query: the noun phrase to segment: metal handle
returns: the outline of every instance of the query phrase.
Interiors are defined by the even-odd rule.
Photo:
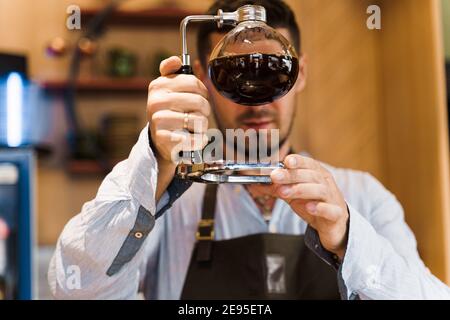
[[[195,151],[183,151],[183,158],[189,157],[190,158],[192,163],[196,164],[204,162],[203,161],[202,152],[201,150],[197,150]],[[192,75],[194,74],[191,66],[189,65],[184,65],[174,74],[183,74]]]
[[[192,75],[194,74],[191,66],[189,65],[182,65],[182,67],[176,72],[174,73],[177,74],[183,74]]]
[[[222,162],[211,163],[207,164],[203,162],[202,151],[192,151],[188,152],[183,152],[183,157],[190,157],[192,163],[188,164],[182,163],[177,166],[176,173],[178,177],[195,181],[206,183],[271,183],[270,175],[239,175],[239,172],[250,170],[268,170],[282,167],[282,164],[272,165],[274,164],[241,164]],[[266,11],[264,7],[255,5],[245,5],[232,12],[225,12],[218,10],[217,15],[200,15],[188,16],[182,20],[180,27],[182,54],[182,66],[175,74],[193,74],[187,46],[187,27],[190,22],[203,22],[207,21],[216,22],[219,29],[224,25],[235,25],[242,22],[252,20],[266,22]]]
[[[235,25],[239,23],[251,20],[267,22],[266,11],[264,7],[257,5],[245,5],[232,12],[223,12],[223,10],[219,9],[216,15],[193,15],[185,17],[182,21],[180,25],[182,56],[183,65],[189,65],[191,64],[187,46],[187,27],[190,22],[204,22],[209,21],[217,23],[218,28],[220,28],[224,25]]]

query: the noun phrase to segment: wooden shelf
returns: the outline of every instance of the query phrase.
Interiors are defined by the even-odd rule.
[[[159,27],[164,26],[169,26],[178,27],[183,18],[189,15],[203,14],[199,12],[192,12],[177,8],[163,8],[157,8],[139,11],[131,11],[119,10],[112,13],[110,17],[108,17],[106,21],[107,25],[121,25],[142,27],[143,26],[155,26]],[[97,9],[84,9],[81,13],[82,25],[84,25],[90,20],[98,14],[101,11]]]
[[[106,92],[110,93],[115,92],[125,93],[134,92],[138,92],[143,93],[147,92],[148,86],[152,79],[143,77],[125,78],[116,78],[101,77],[97,78],[80,78],[77,82],[77,91],[90,92]],[[60,91],[67,88],[68,84],[67,80],[46,80],[44,81],[38,81],[41,87],[46,90],[53,91]]]
[[[102,162],[98,160],[82,159],[73,159],[68,161],[66,169],[67,169],[68,173],[74,176],[104,176],[111,171],[114,166],[119,162],[119,160],[106,163]]]
[[[94,176],[92,177],[104,176],[110,172],[118,163],[125,159],[118,159],[106,161],[97,160],[93,159],[70,159],[67,163],[66,168],[67,172],[74,176],[87,176],[85,177]]]
[[[103,175],[107,172],[107,168],[103,167],[98,161],[92,160],[70,160],[67,165],[67,169],[70,174],[73,175],[82,175],[86,176],[93,175],[98,176]]]

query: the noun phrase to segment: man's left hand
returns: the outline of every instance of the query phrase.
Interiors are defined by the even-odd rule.
[[[297,214],[315,229],[318,233],[322,246],[329,251],[335,254],[341,259],[344,257],[347,243],[347,224],[349,217],[347,206],[345,201],[330,172],[323,167],[318,161],[310,158],[294,154],[287,156],[284,161],[285,168],[275,170],[271,173],[271,177],[277,196],[285,200]]]

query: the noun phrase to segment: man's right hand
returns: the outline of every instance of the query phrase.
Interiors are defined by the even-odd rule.
[[[158,155],[158,161],[173,162],[172,155],[182,150],[187,151],[194,150],[194,147],[202,149],[207,143],[206,131],[208,128],[208,116],[210,112],[210,105],[208,99],[208,92],[204,84],[197,78],[193,75],[175,74],[182,66],[181,60],[177,57],[173,56],[161,62],[160,67],[161,76],[150,83],[149,87],[147,109],[147,115],[150,126],[152,141],[157,150],[152,150]],[[184,121],[187,116],[187,132],[182,133],[183,129],[186,129]]]
[[[208,141],[206,134],[208,127],[208,117],[211,108],[208,99],[208,92],[204,84],[193,75],[175,74],[182,66],[181,60],[177,57],[173,56],[161,62],[160,67],[161,76],[150,83],[149,87],[147,107],[147,116],[151,138],[156,150],[152,150],[157,158],[159,170],[156,196],[157,201],[173,178],[176,165],[173,156],[182,151],[202,150]]]

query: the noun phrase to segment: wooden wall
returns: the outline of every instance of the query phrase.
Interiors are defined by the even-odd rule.
[[[436,0],[395,0],[373,1],[349,0],[343,1],[327,0],[301,1],[290,1],[295,8],[303,31],[304,52],[308,55],[309,67],[309,77],[306,91],[300,95],[295,129],[298,146],[306,148],[317,158],[337,166],[354,168],[369,171],[385,184],[398,198],[404,207],[407,221],[417,237],[419,253],[435,275],[450,283],[449,240],[450,225],[447,116],[445,102],[442,37],[440,15],[440,2]],[[366,26],[366,8],[371,4],[379,4],[382,14],[382,29],[378,31],[368,30]]]
[[[308,58],[308,78],[306,90],[299,96],[297,119],[298,138],[295,142],[309,151],[313,156],[337,166],[360,168],[369,171],[383,181],[385,177],[385,162],[380,156],[381,146],[379,105],[380,107],[380,75],[377,70],[379,65],[377,41],[380,31],[369,31],[366,26],[366,8],[372,1],[349,0],[341,1],[326,0],[312,1],[304,0],[302,1],[290,1],[295,5],[303,36],[303,50]]]
[[[450,282],[450,249],[449,234],[450,230],[449,209],[449,172],[448,131],[444,79],[444,60],[439,5],[438,1],[423,0],[417,1],[397,0],[381,2],[385,21],[384,26],[386,31],[381,35],[382,90],[385,131],[385,151],[387,158],[387,184],[396,194],[405,207],[407,220],[416,234],[420,254],[434,273]]]

